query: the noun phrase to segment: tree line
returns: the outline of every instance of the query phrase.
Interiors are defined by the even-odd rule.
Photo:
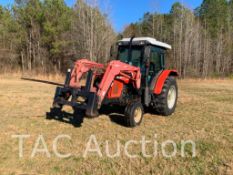
[[[168,15],[155,12],[145,13],[143,17],[137,22],[129,24],[122,33],[118,34],[114,31],[109,19],[108,12],[101,11],[96,0],[78,0],[73,7],[67,6],[63,0],[15,0],[13,5],[6,7],[0,6],[0,72],[11,70],[32,71],[36,71],[44,73],[59,72],[64,72],[67,67],[75,60],[79,58],[88,58],[94,61],[105,63],[109,58],[111,45],[122,36],[129,37],[133,35],[140,36],[149,36],[172,45],[173,49],[168,52],[166,62],[168,68],[176,68],[182,77],[190,76],[195,77],[222,76],[230,76],[233,72],[233,0],[203,0],[202,4],[196,10],[191,10],[180,3],[174,3]]]
[[[173,67],[177,68],[182,77],[190,76],[194,77],[227,76],[233,73],[233,0],[204,0],[201,5],[201,6],[194,10],[190,10],[180,3],[178,2],[173,5],[169,14],[147,13],[138,22],[128,25],[122,34],[125,36],[129,36],[134,33],[138,36],[150,36],[162,41],[164,41],[172,45],[173,47],[172,51],[168,53],[168,59],[167,61],[168,67]]]
[[[17,69],[24,71],[30,71],[35,70],[39,72],[48,73],[60,71],[64,72],[65,69],[75,60],[79,58],[89,58],[96,61],[102,62],[106,62],[109,56],[109,52],[111,45],[115,39],[115,34],[109,21],[107,14],[101,12],[96,1],[91,1],[91,3],[84,0],[78,0],[73,7],[68,7],[63,0],[15,0],[14,4],[8,8],[0,6],[0,72]]]

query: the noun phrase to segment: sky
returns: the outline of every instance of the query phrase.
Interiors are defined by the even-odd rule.
[[[182,3],[187,7],[191,9],[194,9],[199,6],[202,2],[202,0],[99,0],[100,7],[102,11],[110,13],[109,19],[113,25],[115,31],[117,32],[121,32],[124,28],[125,27],[132,22],[135,22],[142,18],[144,13],[149,12],[154,12],[167,13],[170,11],[172,4],[173,4],[178,1]],[[7,6],[8,4],[12,4],[15,0],[0,0],[0,4],[4,6]],[[70,6],[75,5],[73,4],[77,1],[75,0],[65,0],[66,4]]]

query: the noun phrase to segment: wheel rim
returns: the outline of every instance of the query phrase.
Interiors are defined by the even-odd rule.
[[[139,107],[135,109],[134,115],[134,119],[136,123],[139,123],[141,119],[142,115],[142,109]]]
[[[177,96],[176,91],[176,87],[175,86],[171,86],[168,92],[167,100],[168,108],[171,109],[174,107],[176,100],[176,94]]]

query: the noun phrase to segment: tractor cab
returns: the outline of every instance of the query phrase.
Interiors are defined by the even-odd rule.
[[[117,60],[119,60],[125,63],[129,64],[133,66],[140,67],[141,72],[142,76],[142,79],[147,81],[149,83],[152,81],[153,77],[159,73],[161,71],[165,69],[165,54],[166,50],[171,49],[171,46],[165,43],[156,40],[156,39],[148,37],[140,37],[136,38],[125,38],[119,41],[118,40],[117,46],[118,44]],[[143,85],[145,84],[144,81],[142,81],[142,86]]]

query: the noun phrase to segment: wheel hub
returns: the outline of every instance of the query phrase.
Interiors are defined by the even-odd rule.
[[[167,100],[168,108],[171,109],[174,107],[176,100],[176,94],[177,96],[176,91],[176,87],[175,86],[171,86],[168,92]]]
[[[139,123],[140,122],[142,115],[142,110],[139,106],[136,110],[135,108],[134,119],[136,123]]]

